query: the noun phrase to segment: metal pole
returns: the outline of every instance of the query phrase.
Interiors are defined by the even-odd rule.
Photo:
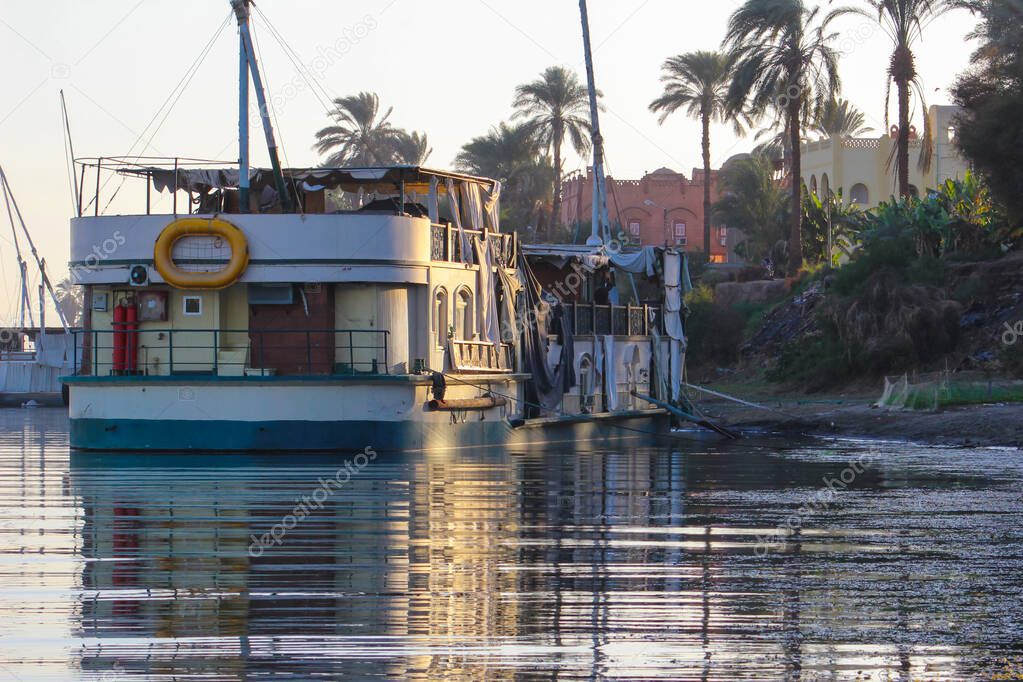
[[[591,234],[586,243],[591,246],[598,246],[602,245],[601,229],[605,228],[609,232],[605,181],[603,166],[603,144],[599,126],[598,108],[586,0],[580,0],[580,6],[591,121],[591,136],[593,148],[593,179],[594,183]]]
[[[99,202],[100,180],[102,160],[102,157],[97,159],[96,176],[96,187],[94,212],[94,216],[99,216]]]
[[[244,38],[239,31],[239,185],[239,213],[248,213],[250,206],[249,195],[250,191],[249,168],[249,128],[248,124],[249,92],[249,67]]]
[[[177,157],[175,157],[174,162],[174,177],[173,200],[173,205],[172,212],[176,217],[177,213],[177,204],[178,182],[178,170],[179,162]]]
[[[248,8],[249,0],[232,0],[231,3],[237,16],[241,41],[246,54],[256,96],[274,176],[276,189],[280,198],[282,212],[291,212],[292,206],[290,198],[286,191],[277,148],[262,81],[258,66],[249,28],[249,12]]]
[[[86,166],[83,161],[82,168],[82,172],[79,178],[78,183],[77,196],[78,214],[77,212],[78,217],[82,217],[82,203],[84,188],[84,183]]]
[[[71,158],[71,163],[74,185],[78,185],[77,170],[75,164],[75,160],[72,139],[67,111],[66,102],[63,90],[62,88],[59,93],[61,102],[62,114],[65,126],[67,137],[68,151]],[[76,196],[76,212],[80,217],[81,211],[80,196]]]

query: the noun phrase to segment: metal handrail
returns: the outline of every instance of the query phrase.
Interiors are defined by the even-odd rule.
[[[594,303],[566,302],[564,305],[572,321],[572,327],[576,335],[592,335],[647,336],[651,335],[651,313],[653,313],[655,328],[659,333],[664,333],[663,325],[664,313],[662,305],[603,305]],[[581,320],[580,311],[589,312],[588,319]],[[619,319],[624,313],[625,325],[620,324]],[[638,315],[639,321],[635,319]]]
[[[94,329],[72,330],[74,349],[74,375],[165,375],[200,374],[240,376],[257,372],[261,376],[273,375],[294,366],[300,370],[287,375],[389,374],[388,341],[390,330],[329,328],[309,329]],[[126,345],[134,335],[137,339],[134,367],[125,359],[119,362],[114,356],[115,340],[122,334]],[[244,350],[246,355],[240,362],[220,357],[220,353]],[[245,342],[236,347],[222,344],[232,334],[245,335]],[[292,338],[275,340],[282,335],[298,336],[298,343]],[[208,335],[208,342],[195,339],[195,335]],[[77,350],[82,347],[83,362],[79,364]],[[277,366],[267,366],[267,356]],[[364,335],[370,335],[370,340],[363,342]],[[250,364],[258,359],[258,367]]]

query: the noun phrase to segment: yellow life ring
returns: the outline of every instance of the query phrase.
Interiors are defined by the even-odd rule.
[[[156,240],[154,252],[154,264],[163,279],[169,284],[180,289],[221,289],[229,286],[239,279],[247,267],[249,258],[247,241],[243,232],[236,226],[222,219],[190,217],[176,220],[165,227]],[[231,247],[231,257],[225,269],[213,272],[188,272],[177,267],[172,258],[173,245],[180,239],[187,236],[218,236],[226,240]]]

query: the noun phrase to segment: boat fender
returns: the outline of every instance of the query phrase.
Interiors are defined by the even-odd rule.
[[[505,397],[490,395],[485,397],[463,399],[441,400],[434,399],[427,403],[428,409],[432,411],[452,411],[478,410],[482,411],[496,407],[504,407],[507,403]]]
[[[446,381],[444,375],[439,372],[433,372],[431,390],[435,402],[436,401],[443,402],[446,391]]]

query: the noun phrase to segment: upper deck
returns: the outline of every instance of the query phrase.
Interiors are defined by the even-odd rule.
[[[459,225],[469,244],[473,235],[484,235],[497,246],[500,261],[511,262],[511,236],[500,234],[499,215],[500,183],[488,179],[417,167],[284,169],[283,174],[292,209],[284,213],[271,170],[253,169],[250,173],[250,201],[246,211],[239,204],[238,169],[226,163],[198,162],[185,159],[160,160],[80,159],[79,216],[71,220],[71,274],[79,284],[121,284],[129,267],[154,264],[154,244],[166,225],[183,216],[218,217],[236,225],[246,236],[250,261],[242,281],[273,282],[314,281],[398,281],[424,283],[429,264],[463,263]],[[221,267],[230,257],[230,246],[209,237],[185,237],[174,248],[174,260],[198,269]],[[151,281],[161,283],[160,274],[151,268]]]

